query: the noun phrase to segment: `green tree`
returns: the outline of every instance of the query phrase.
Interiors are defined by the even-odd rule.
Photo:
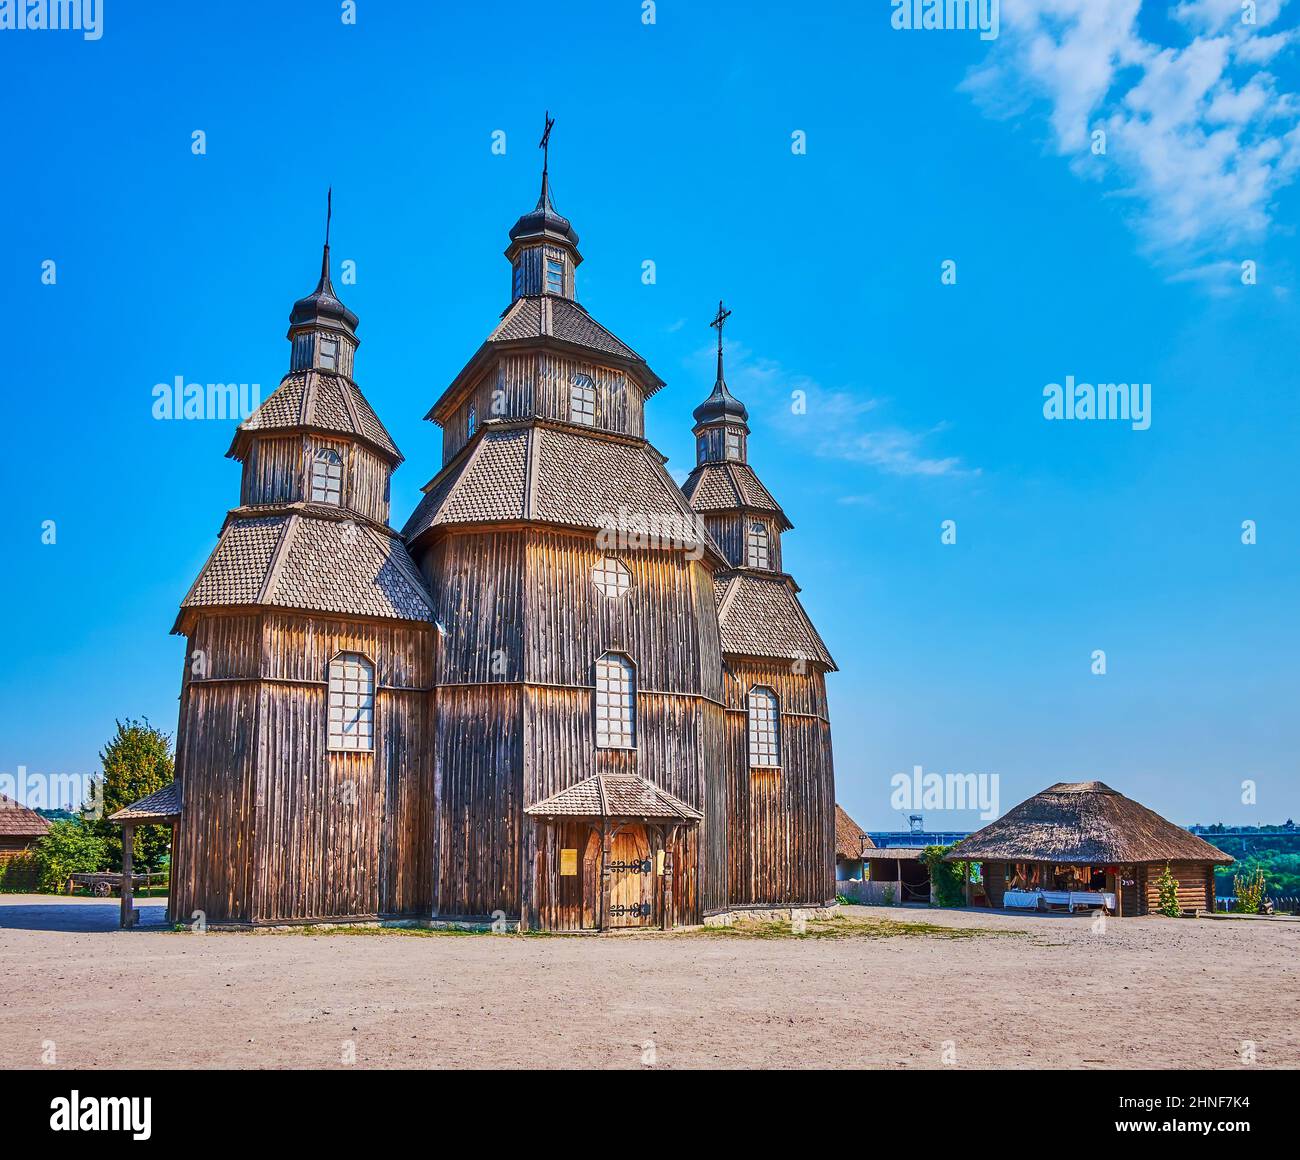
[[[966,884],[971,871],[971,862],[947,862],[943,859],[954,846],[926,846],[921,854],[921,860],[929,870],[935,902],[939,907],[962,907],[966,905]]]
[[[35,847],[34,856],[38,869],[41,889],[61,893],[70,875],[77,873],[88,873],[106,868],[109,859],[105,841],[93,832],[90,825],[79,820],[67,821],[53,822],[50,829]]]
[[[1180,917],[1181,909],[1177,895],[1177,880],[1173,875],[1168,861],[1164,870],[1158,879],[1159,897],[1158,913],[1171,917]]]
[[[102,786],[103,810],[90,824],[92,832],[104,841],[108,852],[110,869],[120,870],[122,858],[122,828],[108,820],[109,815],[170,784],[175,779],[170,736],[151,726],[147,720],[129,720],[116,722],[117,732],[100,755],[102,775],[92,781],[92,802],[96,801]],[[171,828],[164,826],[139,826],[135,831],[133,846],[133,869],[157,871],[167,859]]]

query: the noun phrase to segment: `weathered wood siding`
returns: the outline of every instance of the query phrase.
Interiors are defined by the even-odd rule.
[[[178,832],[174,888],[180,920],[201,909],[209,922],[271,923],[427,913],[432,904],[432,772],[429,751],[433,646],[428,625],[315,617],[268,610],[260,614],[199,617],[192,630],[178,733],[177,767],[185,802]],[[330,658],[342,651],[362,653],[376,665],[374,752],[327,751],[327,677]]]
[[[325,448],[336,451],[343,458],[342,507],[384,524],[389,517],[389,495],[390,463],[366,447],[322,436],[296,434],[281,438],[259,438],[251,443],[244,466],[241,488],[241,504],[248,506],[280,505],[307,501],[310,496],[311,465],[316,451]]]
[[[730,513],[714,514],[704,514],[705,526],[732,565],[739,567],[748,567],[748,530],[751,522],[763,523],[768,535],[769,569],[779,572],[782,568],[781,533],[774,517],[757,513],[741,514]]]
[[[595,391],[594,429],[638,436],[644,435],[644,394],[634,378],[622,370],[593,361],[552,352],[505,352],[477,378],[448,420],[444,429],[443,462],[448,463],[469,439],[468,418],[472,406],[478,427],[492,419],[521,419],[533,417],[569,422],[573,377],[583,373],[592,379]]]
[[[731,775],[729,803],[729,900],[732,905],[812,905],[834,899],[834,792],[831,747],[823,672],[813,666],[798,674],[791,663],[727,657],[727,743],[724,762]],[[781,767],[777,769],[752,768],[749,764],[747,694],[756,685],[772,688],[780,699]]]
[[[1184,862],[1171,862],[1170,870],[1177,883],[1177,895],[1180,908],[1214,910],[1213,866],[1208,863]],[[1159,881],[1164,871],[1164,863],[1143,865],[1144,877],[1142,896],[1146,913],[1158,913],[1160,904],[1160,888]]]

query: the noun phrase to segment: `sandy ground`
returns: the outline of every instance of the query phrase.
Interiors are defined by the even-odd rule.
[[[1300,922],[1140,919],[1112,920],[1098,933],[1089,917],[1014,915],[984,912],[845,908],[842,926],[860,932],[883,920],[978,930],[967,938],[931,933],[870,937],[751,937],[703,933],[594,937],[476,935],[175,933],[161,928],[161,903],[142,900],[146,929],[118,932],[116,901],[0,896],[0,1068],[42,1067],[53,1043],[55,1065],[71,1067],[310,1067],[373,1067],[909,1067],[1146,1067],[1231,1068],[1243,1066],[1243,1044],[1254,1043],[1255,1067],[1300,1067]]]

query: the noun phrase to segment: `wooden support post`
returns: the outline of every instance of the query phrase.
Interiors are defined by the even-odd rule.
[[[901,868],[901,858],[896,858],[896,870],[897,882],[895,904],[900,907],[903,905],[903,886]]]
[[[1117,865],[1115,879],[1115,896],[1116,898],[1115,917],[1121,917],[1123,908],[1123,886],[1124,868]]]
[[[662,905],[662,929],[670,930],[676,922],[673,912],[673,847],[677,834],[676,827],[664,826],[663,831],[664,874],[662,881],[663,900]]]
[[[602,930],[607,928],[609,919],[609,911],[611,899],[611,873],[610,868],[612,835],[608,822],[602,822],[602,837],[601,890],[599,913],[597,917],[597,928]]]
[[[122,929],[129,929],[134,925],[133,884],[132,863],[134,828],[131,824],[124,824],[122,830],[122,855],[121,906],[120,925]]]
[[[971,872],[971,863],[958,863],[963,869],[965,904],[967,908],[972,907]]]

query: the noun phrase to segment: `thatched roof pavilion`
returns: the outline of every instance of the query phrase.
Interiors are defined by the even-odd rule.
[[[1056,784],[1014,807],[1003,816],[953,847],[946,860],[982,863],[989,902],[1001,906],[1004,893],[1044,892],[1055,894],[1070,892],[1115,896],[1117,913],[1144,914],[1156,909],[1159,894],[1157,880],[1167,863],[1177,882],[1180,903],[1187,909],[1213,909],[1213,866],[1232,863],[1232,857],[1100,781]]]

